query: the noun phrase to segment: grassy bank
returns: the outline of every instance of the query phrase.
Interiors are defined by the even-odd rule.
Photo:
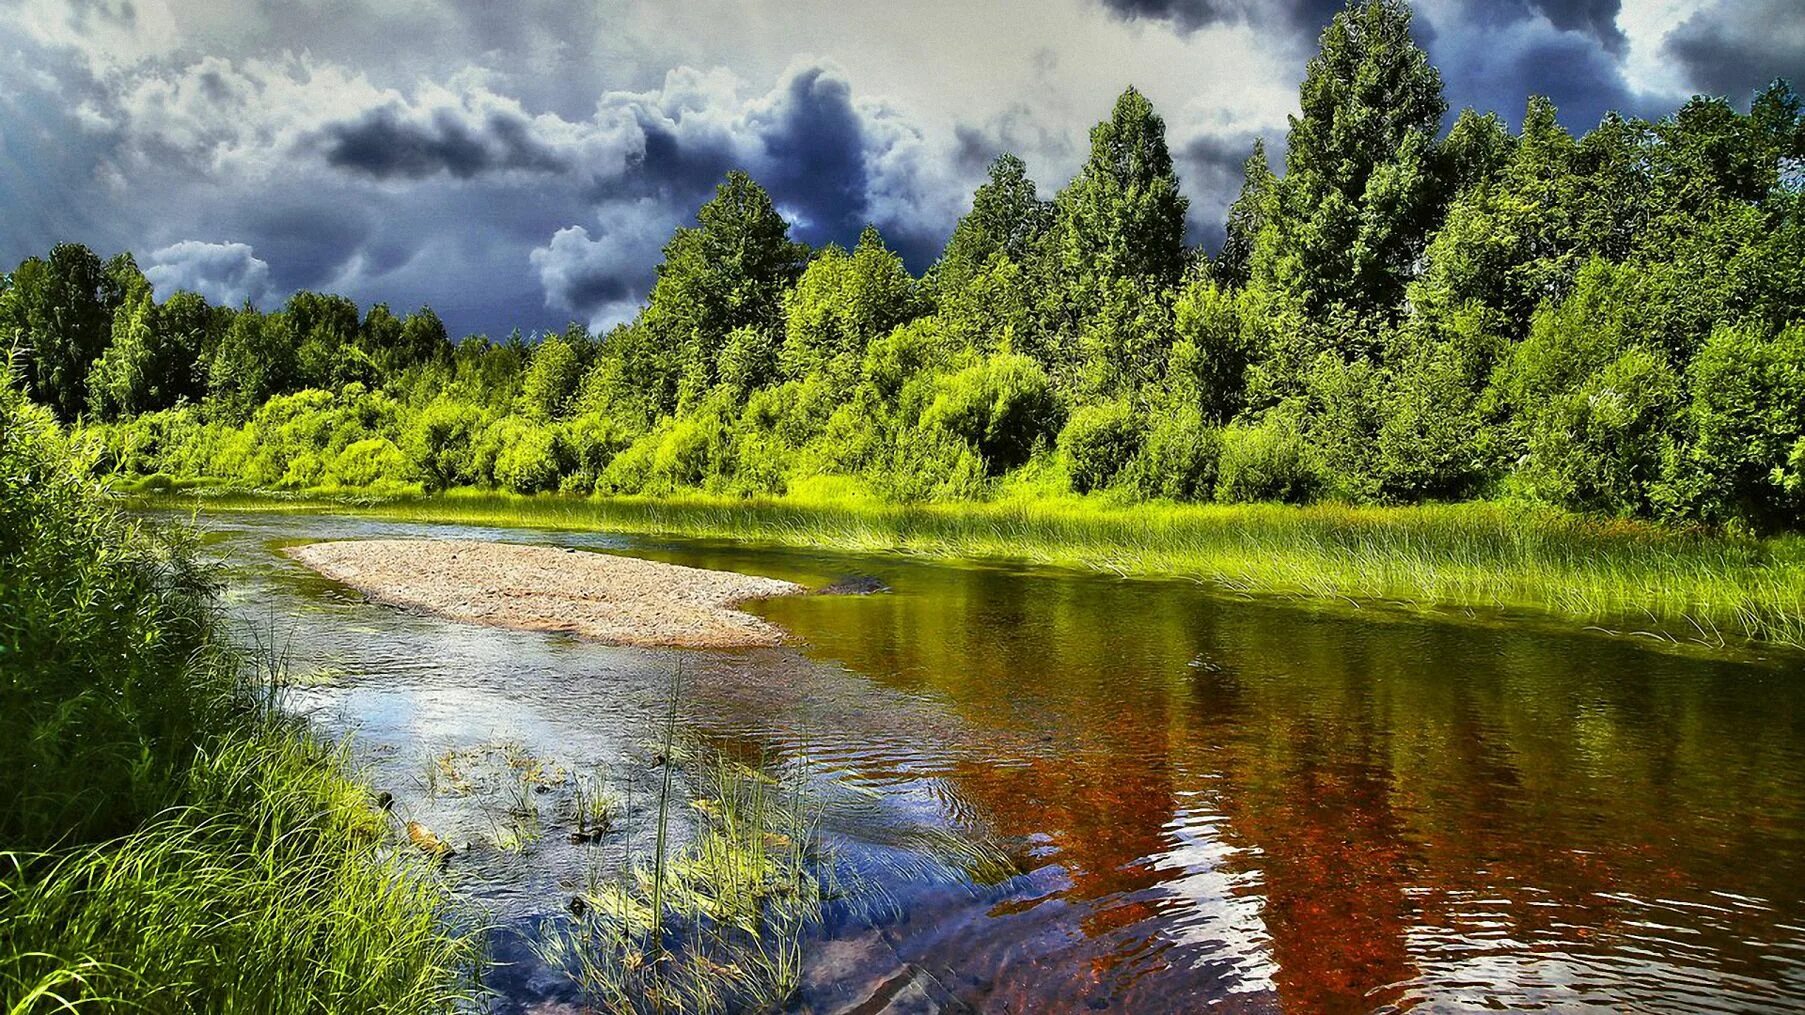
[[[58,430],[8,388],[0,386],[0,1008],[14,1015],[42,1012],[443,1012],[469,991],[476,958],[475,941],[453,929],[457,914],[440,878],[395,850],[366,788],[348,776],[343,756],[313,740],[300,723],[280,717],[240,656],[219,635],[212,578],[181,538],[125,519],[76,471]]]
[[[1337,506],[1113,504],[1098,498],[1065,497],[972,504],[898,506],[830,495],[784,499],[527,497],[471,492],[380,500],[280,497],[217,492],[201,501],[213,509],[349,511],[396,519],[678,535],[958,559],[1013,560],[1130,575],[1186,578],[1233,593],[1549,615],[1584,624],[1709,645],[1751,642],[1805,648],[1805,542],[1796,537],[1768,540],[1677,530],[1647,523],[1596,520],[1533,505],[1485,503],[1383,508]],[[191,505],[193,498],[164,498],[153,503]]]

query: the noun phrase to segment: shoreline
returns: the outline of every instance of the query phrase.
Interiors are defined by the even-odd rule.
[[[307,511],[406,520],[705,538],[933,559],[1023,563],[1126,577],[1189,580],[1230,595],[1421,612],[1485,612],[1511,622],[1528,614],[1565,626],[1645,639],[1688,650],[1805,650],[1805,540],[1794,537],[1760,539],[1583,516],[1525,504],[1489,502],[1393,507],[1242,505],[1119,504],[1078,497],[962,504],[894,505],[851,500],[741,499],[702,495],[655,499],[511,495],[469,490],[385,500],[213,490],[204,493],[137,495],[128,500],[144,508],[271,512]]]
[[[483,626],[569,634],[610,645],[715,649],[776,646],[787,637],[782,628],[735,607],[750,600],[805,593],[804,587],[782,580],[566,548],[465,540],[379,539],[316,542],[283,549],[283,553],[330,579],[352,587],[374,602]]]

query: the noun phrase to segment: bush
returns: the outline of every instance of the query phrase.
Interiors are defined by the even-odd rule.
[[[393,441],[382,437],[373,437],[351,444],[334,458],[328,471],[328,481],[340,486],[373,488],[380,487],[394,488],[409,485],[415,481],[414,465]]]
[[[484,481],[474,461],[474,444],[485,423],[483,412],[474,405],[441,397],[419,412],[408,428],[405,440],[408,453],[430,489],[443,489],[460,485],[473,485]]]
[[[1086,406],[1075,411],[1058,437],[1058,448],[1067,458],[1072,487],[1076,492],[1083,493],[1109,486],[1141,450],[1143,438],[1140,424],[1132,408],[1122,401],[1107,404]]]
[[[1018,354],[1002,353],[944,379],[938,393],[921,417],[921,430],[942,433],[964,441],[978,452],[987,475],[996,475],[1027,462],[1036,444],[1051,437],[1060,425],[1060,407],[1046,373],[1035,361]]]
[[[523,423],[501,429],[504,436],[493,463],[494,484],[516,493],[528,494],[556,489],[567,462],[567,456],[555,428]]]
[[[1662,357],[1642,348],[1632,348],[1582,383],[1577,390],[1557,397],[1531,422],[1524,478],[1535,495],[1574,508],[1626,514],[1646,511],[1663,469],[1667,422],[1681,409],[1680,383]]]
[[[1193,405],[1158,415],[1152,428],[1147,432],[1141,452],[1128,470],[1142,496],[1175,500],[1208,500],[1217,482],[1217,469],[1221,443],[1219,430],[1206,424],[1201,410]]]
[[[1692,399],[1689,413],[1693,437],[1689,453],[1679,459],[1679,467],[1692,475],[1702,496],[1691,509],[1715,521],[1741,516],[1765,528],[1799,524],[1805,501],[1800,498],[1798,458],[1805,433],[1805,325],[1795,325],[1770,338],[1750,328],[1723,327],[1715,331],[1692,364],[1688,376]]]
[[[1307,502],[1316,496],[1320,481],[1310,453],[1292,418],[1282,411],[1272,411],[1257,425],[1233,424],[1221,430],[1215,494],[1217,500],[1233,503],[1264,501]]]

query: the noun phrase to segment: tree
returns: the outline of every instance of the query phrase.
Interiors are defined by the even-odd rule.
[[[1300,91],[1301,116],[1291,117],[1285,175],[1279,187],[1272,230],[1265,231],[1252,259],[1252,275],[1300,302],[1310,321],[1328,321],[1340,314],[1388,320],[1400,313],[1404,286],[1435,218],[1435,139],[1446,107],[1440,76],[1411,37],[1411,10],[1400,0],[1368,0],[1338,13],[1322,34],[1320,52],[1310,60]],[[1344,356],[1362,354],[1363,348],[1343,348]]]
[[[964,288],[997,255],[1019,264],[1025,263],[1034,252],[1052,221],[1052,205],[1038,198],[1034,181],[1027,176],[1025,163],[1016,155],[1005,153],[995,158],[989,169],[989,179],[974,192],[971,210],[960,220],[930,275],[936,292],[943,298]]]
[[[1211,266],[1211,276],[1224,286],[1238,288],[1247,282],[1253,250],[1262,230],[1271,217],[1276,196],[1277,179],[1270,169],[1263,138],[1255,140],[1254,149],[1244,164],[1244,180],[1238,197],[1228,210],[1224,244],[1220,254]]]
[[[106,348],[112,313],[106,302],[111,284],[101,260],[84,245],[65,243],[54,246],[47,259],[29,258],[19,266],[7,291],[3,309],[10,341],[24,351],[24,378],[29,396],[50,407],[63,422],[73,420],[87,405],[87,377],[93,363]]]
[[[350,299],[336,295],[302,291],[294,294],[286,303],[280,315],[294,336],[296,351],[294,387],[284,385],[278,392],[294,390],[298,387],[331,387],[354,380],[369,383],[375,380],[375,367],[358,346],[360,327],[358,307]]]
[[[868,344],[919,313],[918,286],[899,256],[889,250],[875,228],[867,225],[851,254],[831,245],[810,263],[785,301],[785,339],[781,358],[784,371],[792,377],[827,370],[843,382],[855,376]]]
[[[1076,179],[1058,196],[1056,233],[1060,264],[1069,285],[1084,290],[1101,280],[1132,280],[1157,291],[1176,284],[1185,267],[1184,220],[1189,201],[1181,194],[1166,141],[1164,122],[1143,94],[1131,86],[1117,99],[1110,118],[1091,129],[1091,153]]]
[[[297,350],[292,320],[281,314],[265,315],[247,304],[235,316],[220,343],[209,369],[207,390],[218,412],[228,420],[242,421],[272,396],[294,388]]]
[[[716,381],[716,360],[727,335],[740,326],[781,330],[784,291],[798,279],[806,257],[806,247],[789,240],[788,224],[778,213],[768,194],[745,173],[735,170],[717,188],[715,196],[699,209],[696,227],[679,228],[667,244],[642,323],[678,353],[682,391],[694,396],[709,389]]]
[[[449,360],[451,345],[445,325],[430,306],[423,306],[404,319],[396,352],[398,364],[403,367],[431,362]]]
[[[200,336],[193,331],[195,294],[177,294],[188,299],[171,298],[172,312],[167,313],[157,305],[148,285],[132,293],[114,314],[110,345],[96,362],[88,378],[90,411],[100,419],[110,420],[168,408],[194,393],[194,367]]]

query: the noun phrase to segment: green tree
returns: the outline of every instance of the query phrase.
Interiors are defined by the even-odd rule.
[[[716,360],[727,335],[740,326],[782,330],[784,292],[801,274],[807,249],[789,239],[789,228],[765,191],[746,174],[735,170],[717,187],[716,194],[698,211],[696,227],[679,228],[664,248],[664,256],[641,323],[677,353],[680,392],[693,399],[712,387],[717,379]]]
[[[1052,221],[1052,205],[1039,199],[1034,181],[1027,176],[1025,163],[1015,155],[1004,152],[991,163],[987,181],[975,190],[970,211],[958,222],[930,276],[938,299],[943,300],[965,288],[994,257],[1001,256],[1019,265],[1031,259]]]
[[[1099,281],[1132,280],[1156,291],[1176,284],[1185,267],[1184,220],[1189,201],[1182,195],[1166,141],[1164,122],[1143,94],[1130,86],[1117,100],[1109,118],[1092,128],[1090,154],[1075,180],[1057,197],[1055,233],[1059,263],[1069,288],[1077,288],[1079,298]]]
[[[51,408],[62,421],[71,421],[86,407],[88,371],[107,346],[113,310],[106,304],[114,286],[99,258],[84,245],[66,243],[55,246],[46,259],[29,258],[16,269],[2,305],[10,343],[23,351],[25,389],[33,399]]]
[[[451,344],[445,325],[430,306],[423,306],[403,320],[396,353],[398,364],[404,367],[432,362],[443,362],[450,358]]]
[[[1248,281],[1252,254],[1261,232],[1273,214],[1277,191],[1277,178],[1270,169],[1263,137],[1255,141],[1254,149],[1244,164],[1242,189],[1228,210],[1223,249],[1211,266],[1210,275],[1221,284],[1231,288],[1238,288]]]
[[[868,344],[921,312],[917,281],[911,277],[899,256],[887,249],[876,229],[867,225],[852,253],[831,245],[811,262],[785,300],[785,337],[781,360],[785,373],[793,377],[826,370],[841,384],[854,380]]]
[[[1264,232],[1252,258],[1251,275],[1301,303],[1309,319],[1326,321],[1341,313],[1389,319],[1400,312],[1404,286],[1433,223],[1436,207],[1435,139],[1446,107],[1440,76],[1411,37],[1411,11],[1401,0],[1369,0],[1338,13],[1322,34],[1320,52],[1310,60],[1300,91],[1301,116],[1291,117],[1285,173],[1278,190],[1272,229]],[[1367,349],[1342,349],[1343,355],[1358,355]]]

